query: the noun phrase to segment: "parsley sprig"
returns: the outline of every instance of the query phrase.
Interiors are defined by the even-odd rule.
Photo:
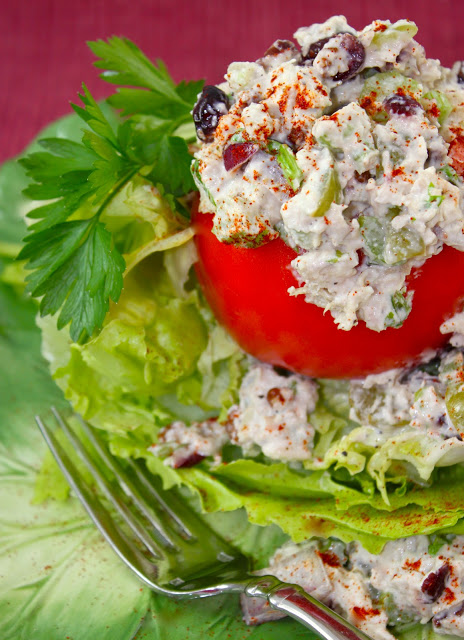
[[[183,216],[189,215],[179,198],[195,189],[190,169],[192,159],[187,144],[194,136],[190,113],[203,82],[194,82],[175,84],[161,60],[154,64],[130,40],[113,37],[106,41],[89,42],[89,47],[98,58],[94,65],[104,70],[101,75],[106,81],[120,85],[107,102],[121,113],[116,126],[112,123],[84,85],[80,98],[83,106],[71,105],[85,125],[81,143],[59,137],[39,140],[42,151],[34,152],[20,160],[32,182],[24,192],[31,199],[48,202],[33,209],[28,215],[33,220],[19,258],[27,260],[27,290],[34,296],[40,298],[40,315],[58,314],[57,324],[59,329],[69,324],[71,338],[82,343],[102,326],[111,300],[117,302],[122,291],[125,262],[112,237],[100,219],[115,195],[138,173],[155,185],[174,209]]]

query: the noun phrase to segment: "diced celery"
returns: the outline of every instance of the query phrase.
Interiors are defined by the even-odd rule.
[[[319,217],[324,215],[328,210],[333,202],[338,202],[341,194],[341,190],[336,170],[333,168],[329,168],[328,172],[323,176],[321,189],[319,198],[314,209],[307,213],[313,217]]]
[[[198,183],[197,186],[202,188],[207,195],[210,201],[214,207],[216,207],[216,203],[211,193],[205,186],[201,177],[199,169],[199,159],[194,159],[192,163],[192,173],[195,180]]]
[[[328,263],[337,263],[339,260],[343,255],[342,251],[336,250],[336,257],[327,260]]]
[[[402,209],[400,206],[395,206],[388,207],[388,211],[386,215],[387,219],[391,221],[392,219],[401,213]]]
[[[437,555],[437,554],[443,546],[452,543],[456,535],[454,534],[443,534],[439,533],[437,534],[433,534],[429,536],[429,540],[428,553],[433,556]]]
[[[277,153],[277,160],[283,172],[285,177],[294,191],[298,190],[301,184],[303,177],[303,173],[296,161],[295,156],[288,145],[272,140],[268,141],[268,150],[272,153]]]
[[[380,599],[388,618],[388,626],[394,628],[396,632],[405,631],[416,625],[420,620],[420,616],[416,611],[400,608],[397,606],[393,597],[390,593],[382,594]]]
[[[378,73],[366,79],[359,97],[359,103],[376,122],[385,123],[389,117],[383,106],[384,100],[394,94],[400,89],[418,101],[422,94],[422,86],[415,80],[394,71]]]
[[[462,185],[462,181],[460,177],[454,169],[449,165],[445,165],[438,170],[442,173],[445,179],[452,184],[456,186]]]
[[[317,141],[321,144],[325,146],[333,153],[341,152],[343,150],[337,147],[334,147],[332,143],[327,135],[322,135],[317,138]]]
[[[303,173],[296,161],[296,159],[293,153],[288,146],[283,144],[280,148],[278,153],[277,160],[286,178],[294,191],[298,190],[301,184],[303,177]]]
[[[276,224],[276,229],[279,233],[280,239],[284,241],[289,246],[293,248],[310,250],[317,246],[317,234],[310,232],[297,231],[292,229],[290,234],[285,225],[281,222]]]
[[[385,326],[388,327],[397,328],[401,327],[411,311],[412,294],[405,295],[405,290],[401,290],[394,293],[391,297],[392,311],[385,317]]]
[[[452,105],[446,94],[436,90],[432,90],[423,95],[422,104],[426,110],[429,106],[431,102],[435,102],[437,107],[439,111],[438,121],[441,126],[446,120],[451,113],[453,109]]]
[[[402,164],[406,157],[404,152],[398,149],[393,148],[389,150],[390,158],[393,165],[398,166]]]
[[[246,129],[242,128],[232,135],[229,141],[231,143],[240,143],[245,142],[245,138],[243,137],[243,133]]]
[[[438,188],[432,183],[430,183],[428,187],[428,198],[427,205],[425,206],[429,207],[434,203],[436,203],[438,207],[439,206],[440,206],[444,199],[444,196],[441,194],[435,194],[432,192]]]

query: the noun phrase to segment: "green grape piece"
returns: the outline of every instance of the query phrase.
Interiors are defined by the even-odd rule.
[[[381,30],[377,31],[372,39],[371,44],[379,47],[391,41],[400,39],[406,42],[415,36],[418,30],[418,28],[416,24],[410,21],[402,19],[390,25],[383,31]]]
[[[438,108],[439,114],[437,118],[439,125],[442,125],[446,120],[453,110],[453,107],[448,97],[444,93],[437,90],[432,90],[423,95],[421,102],[422,105],[426,111],[430,111],[431,103],[435,103],[437,108]]]
[[[451,385],[447,390],[445,398],[445,401],[448,414],[454,426],[462,429],[464,426],[464,390],[454,388]]]
[[[385,263],[392,266],[401,264],[414,257],[425,254],[425,244],[423,238],[414,230],[408,227],[397,230],[391,230],[387,235],[384,250],[384,254],[383,258]]]

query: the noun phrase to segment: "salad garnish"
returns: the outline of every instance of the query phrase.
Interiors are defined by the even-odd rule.
[[[90,42],[89,46],[98,58],[94,65],[104,70],[100,77],[109,82],[120,86],[108,100],[109,104],[121,112],[121,119],[105,114],[84,85],[80,98],[84,107],[73,104],[73,109],[86,125],[80,142],[59,138],[40,139],[43,151],[35,152],[20,160],[32,182],[24,192],[30,199],[48,202],[36,207],[27,215],[36,222],[31,225],[19,258],[28,260],[26,268],[33,271],[27,278],[27,289],[33,296],[41,298],[40,312],[42,316],[58,314],[58,325],[60,329],[69,324],[72,340],[83,343],[102,325],[111,301],[117,302],[123,287],[123,275],[126,264],[122,250],[116,246],[112,234],[102,220],[112,201],[137,176],[143,176],[145,183],[152,185],[164,199],[182,227],[182,218],[188,220],[189,212],[181,198],[195,189],[190,168],[192,158],[187,145],[195,139],[190,113],[203,82],[182,82],[176,85],[162,62],[153,65],[133,42],[113,36],[107,41]]]

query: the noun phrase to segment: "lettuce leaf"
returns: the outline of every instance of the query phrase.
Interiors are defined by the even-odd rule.
[[[226,640],[231,637],[252,640],[278,640],[288,634],[297,640],[313,638],[313,634],[293,620],[279,621],[264,627],[248,628],[242,621],[237,597],[232,596],[177,602],[158,596],[143,586],[121,562],[99,535],[76,499],[64,501],[47,500],[39,505],[33,499],[38,487],[37,472],[41,464],[47,468],[45,443],[34,423],[34,414],[44,415],[52,404],[62,409],[67,406],[62,393],[50,377],[49,368],[40,353],[41,334],[35,323],[36,306],[17,289],[0,282],[0,356],[3,364],[0,387],[0,523],[0,637],[4,640],[55,640],[59,638],[84,638],[88,640],[132,640],[136,638],[182,640],[188,635],[192,640],[213,636],[218,640]],[[250,525],[243,511],[209,516],[213,527],[227,537],[233,533],[238,546],[257,559],[257,567],[261,567],[275,548],[284,542],[285,537],[277,527],[264,528]],[[21,213],[22,169],[12,161],[0,169],[0,228],[2,238],[17,244],[25,233]],[[55,368],[63,367],[69,358],[66,334],[60,333],[60,343],[54,344]],[[48,134],[70,135],[81,128],[75,116],[55,124]],[[53,477],[45,478],[42,489],[61,486],[67,494],[67,484],[60,472],[49,468]]]
[[[66,333],[55,330],[53,318],[38,319],[43,332],[43,353],[50,363],[54,378],[74,408],[95,426],[120,435],[131,432],[137,433],[146,447],[153,443],[158,428],[176,419],[189,421],[206,419],[221,412],[221,397],[241,380],[234,370],[243,355],[236,345],[216,324],[197,291],[193,287],[179,296],[170,278],[165,263],[168,255],[171,270],[175,269],[176,261],[185,263],[185,257],[178,248],[164,255],[157,253],[146,258],[126,276],[124,290],[119,302],[111,308],[101,332],[83,345],[72,343]],[[177,268],[187,272],[185,265]]]
[[[151,471],[161,477],[166,488],[185,486],[195,496],[204,513],[222,513],[244,508],[247,512],[250,522],[260,525],[276,525],[298,543],[312,536],[337,537],[346,542],[358,539],[371,553],[379,553],[388,540],[425,533],[464,533],[464,506],[461,501],[464,488],[464,472],[462,467],[439,471],[431,488],[414,488],[407,492],[392,493],[390,506],[386,504],[378,493],[368,495],[337,483],[326,473],[304,475],[293,472],[285,464],[265,465],[249,460],[240,460],[208,470],[204,463],[195,467],[176,470],[164,465],[163,461],[145,452],[141,452]],[[121,456],[121,449],[113,446],[112,451]]]

